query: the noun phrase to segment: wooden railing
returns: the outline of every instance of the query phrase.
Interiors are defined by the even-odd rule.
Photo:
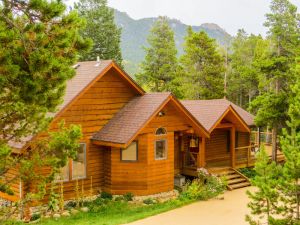
[[[237,165],[240,164],[244,164],[244,163],[248,166],[250,166],[254,164],[255,158],[255,151],[257,147],[256,145],[250,145],[248,146],[244,146],[235,148],[235,157],[236,155],[235,161]]]

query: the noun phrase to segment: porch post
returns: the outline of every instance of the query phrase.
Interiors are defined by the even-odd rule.
[[[234,169],[235,168],[236,160],[235,144],[235,132],[236,130],[234,126],[230,129],[230,145],[231,161],[231,165]]]
[[[197,165],[198,169],[200,167],[205,167],[205,137],[201,137],[201,143],[199,143],[198,161]],[[200,137],[199,138],[200,140]]]

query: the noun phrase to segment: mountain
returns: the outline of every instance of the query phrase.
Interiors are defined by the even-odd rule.
[[[138,66],[144,58],[145,54],[143,46],[147,46],[147,37],[151,28],[153,24],[158,18],[145,18],[137,20],[132,19],[127,13],[115,10],[115,21],[118,26],[122,28],[121,45],[122,53],[124,61],[125,69],[129,74],[134,74],[138,71]],[[232,38],[227,32],[216,24],[210,23],[205,23],[199,26],[192,26],[194,31],[204,31],[212,38],[216,39],[217,43],[221,45],[225,45],[229,43]],[[183,53],[183,47],[184,39],[188,25],[184,24],[180,21],[175,19],[170,19],[169,22],[170,25],[174,31],[175,35],[175,40],[177,47],[179,56]]]

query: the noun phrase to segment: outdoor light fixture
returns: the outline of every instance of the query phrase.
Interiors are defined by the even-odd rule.
[[[193,148],[197,147],[196,140],[192,135],[192,138],[190,139],[190,143],[189,147],[192,148]]]
[[[165,115],[166,114],[162,111],[161,110],[158,114],[159,117],[161,117]]]

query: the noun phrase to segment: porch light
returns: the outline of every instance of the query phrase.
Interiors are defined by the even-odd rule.
[[[189,146],[190,148],[194,148],[197,147],[196,140],[193,136],[190,140],[190,145]]]
[[[161,110],[158,114],[159,117],[161,117],[165,115],[166,114],[162,111]]]

